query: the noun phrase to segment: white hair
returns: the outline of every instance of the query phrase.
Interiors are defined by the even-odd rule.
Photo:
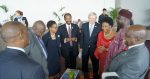
[[[88,18],[91,16],[95,16],[97,19],[97,14],[95,12],[91,12],[90,14],[89,12]]]

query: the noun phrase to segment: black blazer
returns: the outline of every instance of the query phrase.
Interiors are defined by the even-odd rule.
[[[60,57],[61,55],[60,52],[61,54],[60,49],[60,38],[58,34],[56,34],[56,40],[55,44],[53,40],[52,42],[52,39],[50,35],[50,32],[47,32],[42,38],[46,48],[47,49],[48,57],[47,59],[48,63],[49,76],[55,75],[60,72]]]
[[[25,53],[19,50],[11,49],[7,48],[2,52],[0,54],[0,79],[45,79],[45,75],[43,70],[41,66],[34,61],[28,58]]]
[[[95,50],[98,37],[98,34],[101,30],[100,25],[97,23],[95,23],[95,26],[92,33],[91,37],[90,38],[89,26],[89,22],[85,23],[82,25],[81,37],[80,42],[80,48],[84,49],[83,50],[83,53],[86,53],[88,50],[88,48],[92,48],[94,52],[94,50]]]
[[[28,21],[26,17],[22,17],[22,20],[24,20],[27,27],[28,27]],[[15,18],[14,21],[18,22],[18,18]]]
[[[67,56],[65,55],[69,55],[66,53],[69,53],[69,50],[68,50],[70,46],[70,43],[68,42],[65,43],[64,40],[65,38],[69,38],[68,32],[66,26],[66,24],[59,26],[58,30],[60,37],[61,45],[61,49],[62,55]],[[72,23],[71,25],[72,31],[72,37],[76,37],[77,38],[77,42],[73,42],[73,48],[74,50],[73,51],[76,56],[78,55],[78,44],[80,40],[80,36],[79,27],[75,24]]]

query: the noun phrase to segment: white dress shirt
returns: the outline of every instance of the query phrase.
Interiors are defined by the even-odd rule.
[[[69,34],[69,26],[71,31],[72,30],[71,23],[70,25],[66,24],[66,26],[68,34]]]
[[[89,30],[90,34],[89,32],[90,36],[91,37],[95,24],[90,24],[89,22]]]
[[[7,48],[19,50],[25,53],[25,50],[23,48],[17,47],[7,46]]]

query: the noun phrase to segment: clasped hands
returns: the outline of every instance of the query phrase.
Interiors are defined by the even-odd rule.
[[[66,42],[77,42],[77,38],[73,37],[71,38],[65,38]]]
[[[100,53],[102,53],[108,51],[108,50],[109,49],[104,46],[100,46],[98,47],[100,51]]]

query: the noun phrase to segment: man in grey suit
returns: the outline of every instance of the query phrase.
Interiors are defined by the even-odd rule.
[[[2,39],[0,35],[0,52],[4,50],[6,47],[6,45]],[[0,33],[1,31],[2,25],[0,23]]]
[[[43,42],[41,39],[46,29],[46,27],[44,23],[42,22],[44,21],[39,21],[41,20],[37,21],[34,23],[32,28],[30,29],[29,30],[29,36],[30,42],[29,46],[25,49],[28,56],[35,61],[40,64],[43,68],[45,72],[46,79],[48,79],[48,75],[47,62],[47,51],[45,49],[44,44],[42,44]]]
[[[144,79],[144,77],[148,69],[149,63],[149,54],[148,50],[144,44],[145,40],[144,40],[146,33],[145,27],[140,25],[133,25],[129,27],[126,32],[125,37],[125,44],[129,46],[129,49],[126,51],[119,54],[113,58],[108,68],[108,71],[111,72],[115,72],[119,75],[119,79]]]

